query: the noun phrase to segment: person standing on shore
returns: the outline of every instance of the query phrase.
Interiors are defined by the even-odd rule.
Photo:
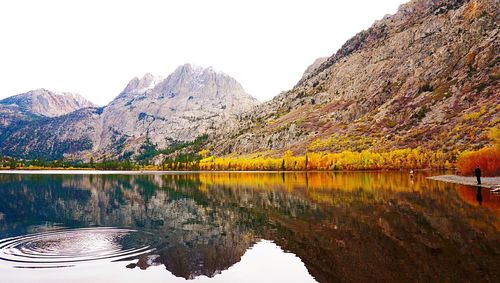
[[[475,170],[475,177],[476,175],[478,185],[482,184],[481,183],[481,170],[479,166],[478,164]]]

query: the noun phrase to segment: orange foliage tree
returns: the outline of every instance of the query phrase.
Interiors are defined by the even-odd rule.
[[[457,162],[457,166],[463,175],[474,175],[474,169],[479,165],[481,169],[482,175],[487,176],[500,176],[500,147],[489,147],[483,148],[477,151],[468,152],[464,152],[459,158]]]

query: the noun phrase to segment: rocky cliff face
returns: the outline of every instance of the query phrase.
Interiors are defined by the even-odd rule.
[[[224,73],[215,71],[211,68],[203,68],[186,64],[178,68],[165,79],[148,74],[141,78],[133,78],[122,92],[108,105],[102,108],[88,108],[73,112],[63,116],[45,118],[32,122],[24,122],[8,128],[0,137],[1,154],[30,158],[41,157],[50,159],[64,156],[87,159],[92,155],[96,158],[113,158],[132,153],[136,153],[147,137],[160,148],[167,147],[172,141],[190,141],[203,134],[211,133],[223,125],[234,125],[238,114],[249,110],[259,102],[247,93],[237,81]],[[31,107],[41,113],[39,108]],[[13,101],[10,97],[7,101]]]
[[[320,65],[305,72],[304,76],[292,90],[283,93],[241,117],[240,126],[223,134],[228,137],[212,143],[211,148],[216,154],[261,152],[271,149],[277,154],[289,149],[297,153],[303,153],[306,149],[335,151],[350,149],[390,150],[395,148],[423,146],[432,149],[458,150],[479,148],[487,143],[486,133],[489,128],[497,126],[500,97],[499,84],[500,71],[499,58],[499,2],[495,0],[416,0],[401,6],[398,12],[375,23],[370,29],[361,32],[345,43],[343,47]]]

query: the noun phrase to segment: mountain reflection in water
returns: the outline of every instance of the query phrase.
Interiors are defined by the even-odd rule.
[[[274,261],[276,274],[259,274],[260,282],[275,282],[293,274],[296,282],[317,280],[321,282],[400,281],[499,282],[500,228],[500,197],[485,190],[478,192],[475,187],[452,185],[424,179],[430,173],[419,173],[412,179],[404,172],[368,172],[346,173],[316,172],[290,173],[202,173],[151,175],[38,175],[0,174],[0,268],[8,267],[10,278],[28,281],[22,277],[35,267],[51,267],[50,272],[39,269],[37,275],[56,276],[84,268],[88,258],[94,269],[102,268],[94,279],[116,272],[121,282],[133,282],[134,276],[122,277],[139,271],[139,279],[158,273],[155,266],[163,266],[177,278],[220,281],[231,274],[250,281],[249,266],[242,258],[260,257],[249,252],[254,248],[274,244],[288,259]],[[93,231],[80,228],[94,227],[100,233],[92,236],[102,247],[111,250],[88,249],[85,254],[85,261],[76,261],[70,254],[82,236]],[[25,260],[35,254],[39,261]],[[121,256],[108,258],[106,252]],[[260,255],[262,263],[267,256]],[[115,271],[118,264],[122,271]]]

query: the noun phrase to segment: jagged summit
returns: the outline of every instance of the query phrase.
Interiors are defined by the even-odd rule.
[[[140,94],[144,93],[149,90],[153,89],[157,84],[163,80],[163,77],[159,76],[155,76],[150,73],[146,73],[142,78],[135,77],[132,79],[130,81],[124,89],[120,94],[119,97],[122,96],[129,94]]]
[[[195,95],[200,92],[210,91],[207,89],[213,86],[220,88],[228,87],[233,89],[232,94],[238,93],[239,94],[245,93],[244,89],[235,79],[223,72],[216,70],[212,67],[203,67],[188,63],[177,67],[168,77],[157,76],[147,73],[141,78],[135,77],[131,80],[117,98],[129,97],[131,95],[137,95],[146,94],[149,96],[173,96],[176,88],[180,92],[189,92]],[[252,104],[258,101],[254,98],[246,95],[239,97],[246,100],[250,99]],[[244,106],[247,101],[243,101]]]
[[[161,146],[165,146],[169,140],[190,140],[200,135],[211,131],[223,124],[226,120],[230,121],[232,116],[245,112],[258,104],[258,100],[246,93],[241,85],[235,79],[224,73],[216,71],[211,67],[205,68],[189,64],[185,64],[178,67],[169,75],[164,80],[147,73],[142,79],[135,78],[130,82],[120,96],[105,107],[103,114],[103,127],[110,130],[103,133],[110,136],[101,141],[105,142],[112,140],[114,135],[118,134],[133,137],[144,137],[147,132],[153,141]],[[100,146],[106,146],[103,142]]]
[[[168,96],[177,95],[184,93],[194,98],[201,95],[215,100],[216,96],[225,95],[226,98],[239,100],[243,107],[249,104],[254,104],[258,101],[246,93],[241,85],[232,77],[211,67],[206,68],[190,64],[184,64],[175,69],[173,73],[155,86],[154,92]]]
[[[223,72],[218,70],[211,66],[205,67],[194,64],[188,63],[178,66],[174,72],[181,71],[195,73],[200,74],[205,72],[221,74],[226,75],[228,75]]]

